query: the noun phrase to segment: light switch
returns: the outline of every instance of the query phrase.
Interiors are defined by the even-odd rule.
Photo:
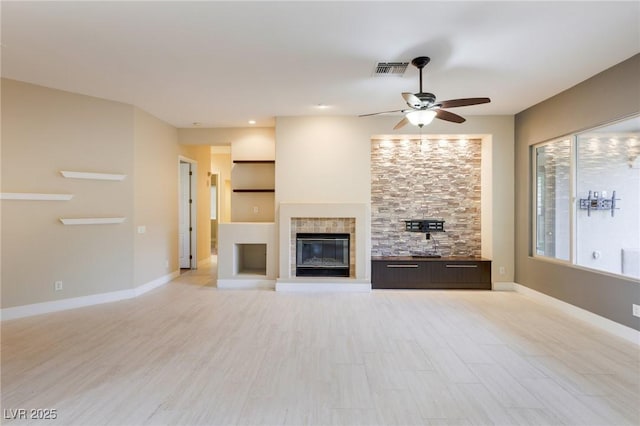
[[[140,234],[144,234],[146,231],[146,226],[142,225],[143,226],[138,226],[137,229],[137,233]]]

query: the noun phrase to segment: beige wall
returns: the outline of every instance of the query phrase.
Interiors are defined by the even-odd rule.
[[[129,105],[47,88],[26,83],[2,79],[2,192],[69,193],[74,195],[70,201],[2,201],[1,307],[6,308],[132,289],[165,277],[177,268],[178,155],[190,156],[198,162],[198,228],[198,259],[209,257],[209,148],[204,146],[186,147],[178,145],[177,130],[143,111]],[[60,170],[125,174],[123,181],[65,179],[60,174]],[[62,218],[126,217],[123,224],[65,226],[58,220]],[[63,291],[54,291],[54,281],[63,281]],[[137,234],[137,226],[146,226],[146,233]]]
[[[364,118],[350,117],[277,117],[276,122],[276,207],[281,203],[371,203],[371,137],[389,135],[396,137],[403,134],[418,135],[421,130],[410,125],[397,131],[392,130],[399,118],[395,116],[377,116]],[[422,131],[425,136],[452,136],[477,137],[483,140],[483,162],[490,162],[492,167],[487,171],[483,171],[483,180],[491,182],[487,192],[483,187],[483,197],[488,194],[489,201],[483,200],[483,239],[483,252],[493,260],[493,281],[513,281],[514,261],[513,253],[514,235],[513,207],[514,193],[513,179],[514,143],[513,116],[469,116],[464,124],[455,124],[436,120]],[[498,274],[500,266],[505,268],[505,274]],[[370,228],[366,239],[370,245]]]
[[[636,281],[531,257],[530,252],[531,242],[530,149],[531,145],[617,120],[640,112],[640,54],[629,59],[559,94],[516,115],[515,121],[516,149],[515,165],[516,169],[516,281],[528,287],[633,328],[640,330],[640,318],[632,317],[632,303],[640,304],[640,284]]]
[[[351,117],[277,117],[276,125],[276,207],[280,202],[299,203],[370,203],[370,139],[373,133],[368,121]]]
[[[128,105],[3,79],[2,86],[2,192],[70,193],[75,195],[70,201],[2,201],[2,308],[128,289],[133,285],[134,265],[134,176],[134,108]],[[62,178],[60,170],[126,174],[124,181],[105,181]],[[127,217],[123,224],[107,225],[63,226],[58,218],[108,217]],[[63,281],[63,291],[54,292],[54,281]]]
[[[259,143],[262,141],[273,141],[275,132],[274,128],[256,127],[248,128],[184,128],[178,129],[179,140],[181,144],[190,145],[230,146],[233,142],[242,143],[245,141],[256,141]]]
[[[135,240],[134,275],[134,286],[142,285],[158,277],[179,269],[177,261],[178,257],[178,158],[177,129],[143,111],[135,108],[135,156],[134,179],[135,185],[134,210]],[[138,226],[144,226],[147,230],[142,235],[136,231]]]

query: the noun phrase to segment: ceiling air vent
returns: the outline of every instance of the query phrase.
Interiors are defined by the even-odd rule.
[[[374,70],[373,76],[377,77],[388,76],[402,76],[404,73],[409,63],[407,62],[378,62]]]

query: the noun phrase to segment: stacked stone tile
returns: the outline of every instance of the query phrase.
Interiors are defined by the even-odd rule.
[[[405,232],[403,220],[434,218],[445,220],[445,233],[433,233],[431,237],[437,240],[439,250],[446,256],[481,256],[481,219],[480,215],[481,195],[481,140],[450,140],[446,141],[430,140],[407,140],[403,141],[373,141],[371,152],[372,176],[371,194],[372,210],[372,256],[398,256],[424,253],[432,249],[432,241],[426,240],[424,233]]]

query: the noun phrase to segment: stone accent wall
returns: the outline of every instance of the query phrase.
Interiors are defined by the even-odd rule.
[[[296,261],[296,233],[339,233],[350,234],[349,248],[350,258],[350,277],[355,277],[355,258],[356,250],[355,227],[355,218],[291,218],[291,225],[290,251],[291,267],[291,277],[296,275],[295,267]]]
[[[481,141],[477,139],[469,140],[372,140],[371,158],[372,170],[371,200],[372,220],[371,226],[372,242],[372,256],[390,256],[420,254],[432,249],[433,239],[437,240],[439,251],[445,256],[481,256],[481,218],[480,214],[481,196]],[[432,239],[427,241],[424,233],[405,232],[403,219],[445,219],[445,232],[432,233]]]

